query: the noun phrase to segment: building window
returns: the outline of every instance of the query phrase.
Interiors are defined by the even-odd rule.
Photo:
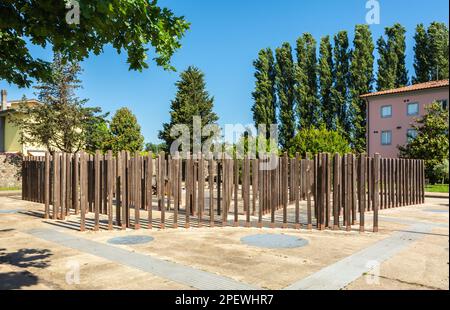
[[[437,101],[441,106],[444,110],[448,109],[448,101],[444,99],[442,100],[437,100]]]
[[[416,129],[408,129],[407,132],[407,137],[408,143],[412,142],[417,136],[417,134],[418,134]]]
[[[381,109],[381,118],[388,118],[392,117],[392,106],[390,105],[386,106],[382,106]]]
[[[382,131],[381,138],[381,144],[384,145],[391,145],[392,143],[392,131]]]
[[[419,114],[419,103],[409,103],[407,107],[407,115],[410,116],[415,116]]]

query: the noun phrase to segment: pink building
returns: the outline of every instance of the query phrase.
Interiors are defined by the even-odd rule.
[[[382,157],[393,158],[398,157],[399,153],[398,146],[407,144],[409,138],[415,138],[416,133],[412,126],[416,119],[424,115],[425,111],[425,106],[435,101],[440,102],[444,107],[448,109],[449,92],[449,79],[446,80],[434,81],[383,91],[363,95],[360,97],[367,101],[367,153],[371,156],[376,153],[380,153]]]

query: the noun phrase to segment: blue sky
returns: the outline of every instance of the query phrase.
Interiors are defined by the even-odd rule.
[[[112,48],[107,47],[101,56],[92,56],[82,63],[84,71],[81,77],[84,88],[78,92],[80,97],[89,99],[89,105],[102,107],[104,111],[113,112],[123,106],[129,107],[137,116],[146,142],[158,142],[157,135],[163,123],[169,120],[169,108],[176,91],[174,84],[177,80],[179,73],[190,65],[195,65],[205,73],[208,91],[215,97],[215,111],[219,116],[221,125],[238,123],[247,124],[252,123],[251,107],[252,103],[251,93],[254,87],[253,68],[252,63],[261,48],[270,47],[275,48],[286,41],[294,45],[297,38],[304,32],[311,32],[318,42],[321,36],[332,35],[341,30],[347,30],[352,40],[354,24],[365,23],[366,10],[364,0],[160,0],[159,4],[170,8],[178,15],[183,15],[193,25],[182,41],[183,47],[173,56],[172,63],[179,72],[170,72],[158,68],[152,63],[149,69],[141,73],[128,71],[125,55],[117,55]],[[433,20],[448,23],[449,4],[447,0],[379,0],[381,11],[381,24],[370,26],[375,40],[383,33],[384,27],[399,22],[407,28],[407,63],[410,75],[413,74],[413,37],[416,24],[421,23],[428,24]],[[10,99],[20,99],[24,94],[30,98],[34,97],[32,89],[19,89],[0,80],[0,88],[8,90]],[[32,48],[33,54],[48,60],[53,56],[48,51]]]

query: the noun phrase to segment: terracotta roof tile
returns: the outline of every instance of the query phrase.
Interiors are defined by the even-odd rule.
[[[424,83],[416,84],[399,88],[387,90],[376,92],[366,94],[359,96],[362,98],[372,97],[376,96],[392,94],[402,93],[406,92],[422,90],[442,87],[449,86],[449,81],[447,78],[446,80],[432,81]]]

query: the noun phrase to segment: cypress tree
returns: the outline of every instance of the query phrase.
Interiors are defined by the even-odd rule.
[[[276,116],[276,94],[275,79],[276,75],[275,68],[275,63],[272,49],[268,48],[260,51],[258,55],[258,59],[254,61],[255,75],[256,80],[255,85],[255,89],[252,95],[254,102],[252,109],[253,115],[253,119],[257,129],[259,124],[264,124],[268,125],[277,123]],[[269,128],[267,128],[267,134],[269,134]]]
[[[321,122],[320,107],[320,102],[318,98],[317,58],[316,57],[316,42],[310,33],[304,33],[297,41],[297,49],[296,47],[298,64],[297,81],[297,97],[298,103],[297,112],[299,115],[299,128],[316,126]]]
[[[349,103],[349,66],[350,56],[348,35],[346,31],[341,31],[335,35],[334,40],[333,63],[334,61],[334,84],[332,90],[332,95],[333,105],[336,109],[337,115],[336,129],[342,129],[343,135],[344,133],[348,141],[352,130],[352,122]]]
[[[163,124],[163,128],[159,133],[159,138],[164,141],[168,151],[170,148],[176,137],[175,138],[170,135],[170,132],[173,126],[179,124],[186,124],[190,130],[191,152],[193,148],[193,142],[192,138],[193,134],[193,116],[201,116],[201,123],[202,129],[205,125],[217,123],[218,117],[213,111],[214,98],[210,96],[206,89],[206,85],[204,79],[204,74],[198,68],[190,66],[187,70],[181,73],[179,81],[175,84],[178,89],[175,98],[171,103],[170,122]]]
[[[379,91],[382,90],[396,88],[404,86],[408,84],[408,74],[405,61],[406,56],[405,55],[406,50],[405,35],[406,31],[405,28],[398,23],[397,23],[391,27],[385,27],[385,35],[388,37],[386,42],[382,36],[377,42],[377,48],[380,55],[378,62],[378,72],[377,87]]]
[[[429,27],[427,32],[428,40],[428,60],[430,71],[430,80],[440,80],[449,78],[449,32],[447,26],[443,23],[436,22],[432,22]]]
[[[430,80],[430,72],[428,54],[428,38],[427,31],[423,24],[419,24],[416,28],[414,39],[415,43],[414,50],[414,61],[415,77],[413,77],[413,84],[426,82]]]
[[[330,130],[334,129],[335,127],[337,116],[337,110],[333,103],[332,98],[332,90],[334,77],[333,76],[333,57],[332,48],[329,36],[326,36],[321,39],[320,47],[319,68],[320,93],[321,95],[321,107],[323,119],[327,129]]]
[[[353,48],[351,56],[350,73],[350,85],[351,99],[352,119],[354,126],[354,131],[351,136],[351,141],[355,150],[359,152],[364,152],[366,144],[366,101],[360,98],[360,95],[371,92],[374,77],[373,76],[373,71],[374,55],[373,57],[374,45],[372,39],[372,35],[368,25],[357,25],[355,28],[355,35],[353,43]]]
[[[289,148],[291,142],[295,135],[295,115],[294,110],[296,102],[295,91],[295,65],[292,56],[292,49],[289,43],[283,43],[282,47],[276,49],[276,85],[279,103],[279,119],[280,123],[279,130],[279,137],[280,145],[284,151]]]

